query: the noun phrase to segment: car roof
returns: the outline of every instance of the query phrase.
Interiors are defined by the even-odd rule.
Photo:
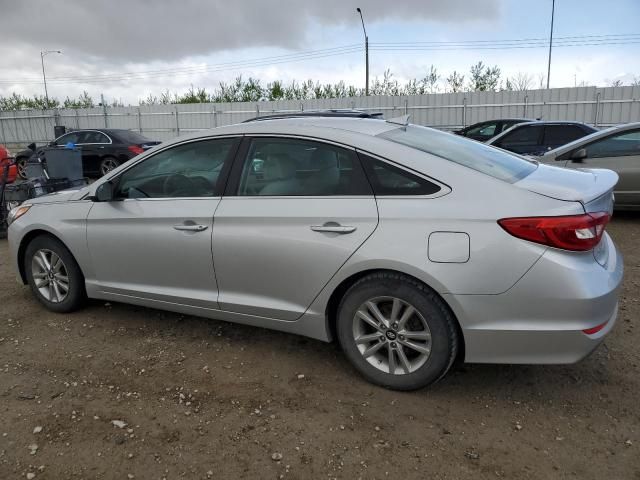
[[[614,133],[627,131],[631,130],[640,129],[640,122],[633,122],[614,126],[600,130],[575,140],[567,144],[561,146],[549,151],[544,155],[560,155],[575,148],[601,138],[606,137]]]
[[[398,128],[398,124],[380,120],[367,118],[331,117],[322,117],[311,116],[307,117],[284,118],[228,125],[179,137],[163,144],[181,143],[186,140],[215,136],[253,134],[264,134],[303,136],[315,137],[349,143],[349,135],[356,134],[372,137],[384,132]]]

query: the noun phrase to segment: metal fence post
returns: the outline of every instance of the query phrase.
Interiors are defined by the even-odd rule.
[[[13,115],[15,131],[14,141],[15,143],[19,143],[20,139],[19,138],[19,134],[17,118],[17,112],[18,111],[14,110]]]
[[[35,141],[34,140],[33,129],[31,116],[30,115],[26,118],[28,118],[29,134],[29,142]]]
[[[0,112],[0,139],[4,145],[4,143],[8,143],[6,140],[4,129],[4,120]]]
[[[300,106],[300,111],[303,112],[304,110],[304,105],[301,101]]]
[[[104,95],[101,94],[101,98],[103,110],[104,120],[104,127],[107,128],[108,128],[108,119],[107,108],[104,99]]]
[[[408,113],[408,99],[405,98],[404,103],[404,114],[407,115]]]
[[[258,117],[260,116],[260,112],[259,105],[260,104],[256,103],[256,116]]]
[[[179,107],[175,106],[175,125],[176,135],[178,136],[180,135],[179,116],[178,108]]]
[[[217,111],[215,105],[214,105],[212,110],[213,122],[213,128],[217,128]]]
[[[79,111],[76,107],[75,112],[75,118],[76,128],[79,129],[80,129],[79,115]]]
[[[142,117],[140,108],[138,107],[137,109],[138,125],[139,132],[142,134],[143,133],[142,124]]]
[[[462,122],[463,129],[465,126],[466,128],[466,118],[467,100],[465,96],[463,99]]]
[[[527,116],[528,97],[528,95],[525,95],[524,100],[523,113],[523,117],[526,118]]]
[[[595,111],[594,122],[594,126],[597,127],[598,125],[598,117],[599,113],[600,101],[601,92],[597,92],[596,99]]]

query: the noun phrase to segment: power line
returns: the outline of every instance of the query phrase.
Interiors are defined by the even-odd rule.
[[[326,49],[307,51],[290,54],[257,58],[241,61],[185,67],[176,67],[168,69],[150,70],[97,75],[59,77],[50,77],[50,81],[55,81],[62,82],[70,80],[117,79],[140,77],[152,77],[158,74],[162,75],[184,73],[197,73],[209,71],[221,71],[227,69],[234,69],[240,67],[248,67],[256,65],[261,66],[264,64],[277,64],[292,61],[298,61],[323,57],[343,54],[361,50],[359,43]],[[41,83],[39,78],[32,77],[18,80],[22,83]],[[16,80],[5,79],[0,79],[0,83],[15,83]]]
[[[63,84],[88,84],[109,83],[172,76],[181,76],[269,66],[351,54],[362,51],[362,46],[357,43],[330,48],[257,58],[240,61],[163,69],[78,76],[66,76],[50,77],[48,83]],[[549,44],[548,40],[543,38],[526,38],[522,39],[486,40],[395,42],[370,43],[370,49],[382,52],[460,51],[469,50],[501,50],[543,48],[548,48]],[[640,43],[640,33],[628,33],[627,34],[585,35],[556,37],[553,42],[553,47],[581,47],[615,45],[630,45]],[[0,79],[0,84],[41,84],[40,78],[31,77],[20,79]]]

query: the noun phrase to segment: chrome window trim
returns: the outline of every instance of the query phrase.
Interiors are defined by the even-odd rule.
[[[244,134],[248,138],[256,138],[260,137],[279,138],[285,139],[290,138],[304,140],[315,141],[319,143],[323,143],[351,150],[356,153],[361,152],[378,160],[389,164],[394,167],[399,168],[413,175],[417,176],[433,183],[440,187],[439,191],[429,195],[382,195],[378,196],[372,195],[367,195],[333,196],[331,195],[319,196],[240,196],[236,195],[235,198],[298,198],[311,198],[315,199],[332,198],[360,198],[409,199],[424,199],[437,198],[451,193],[452,189],[447,185],[424,174],[380,156],[354,146],[331,140],[309,136],[292,134],[260,133],[258,134]],[[232,198],[231,196],[227,197],[224,198]],[[240,161],[244,162],[244,159]]]
[[[113,144],[112,138],[107,134],[102,131],[93,129],[79,129],[81,130],[76,130],[69,132],[67,132],[54,140],[54,143],[56,143],[56,146],[65,146],[57,144],[58,139],[70,134],[75,133],[92,132],[96,132],[106,136],[109,141],[108,143],[76,143],[75,145],[81,146],[84,145],[109,145]]]

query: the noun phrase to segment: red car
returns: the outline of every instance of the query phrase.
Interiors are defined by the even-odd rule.
[[[6,183],[13,183],[16,179],[18,171],[16,165],[11,163],[13,159],[10,152],[4,145],[0,145],[0,182],[2,182],[6,164],[9,165],[8,178],[6,179]]]

